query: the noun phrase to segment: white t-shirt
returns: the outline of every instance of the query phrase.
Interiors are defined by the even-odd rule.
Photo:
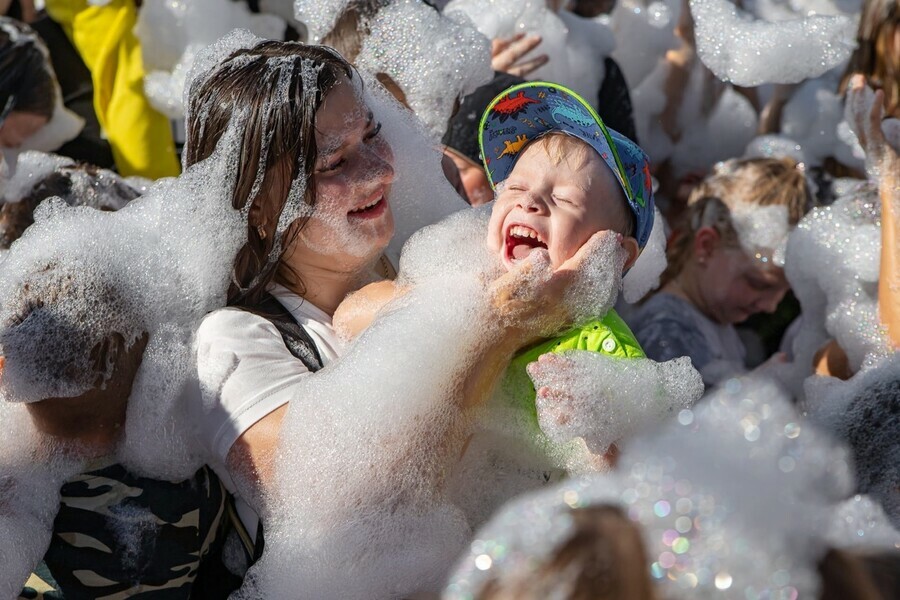
[[[294,385],[310,374],[306,366],[289,352],[278,329],[267,319],[238,308],[224,308],[206,315],[197,332],[198,377],[202,391],[202,401],[193,403],[193,415],[201,442],[208,452],[211,467],[221,479],[228,490],[236,494],[235,485],[226,468],[228,452],[239,437],[262,418],[291,400],[294,395]],[[268,290],[306,331],[316,346],[324,365],[334,361],[343,351],[343,345],[333,329],[331,316],[282,286],[275,284]],[[253,538],[256,534],[258,517],[247,504],[236,498],[238,513]]]

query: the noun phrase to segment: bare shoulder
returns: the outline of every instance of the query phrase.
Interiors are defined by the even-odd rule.
[[[369,284],[351,294],[339,305],[333,317],[333,325],[337,333],[346,340],[352,340],[368,327],[374,319],[376,315],[384,306],[403,293],[403,289],[392,280],[384,280]]]

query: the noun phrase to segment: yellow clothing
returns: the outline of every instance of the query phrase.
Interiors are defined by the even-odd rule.
[[[177,175],[180,170],[168,119],[152,108],[144,94],[143,86],[144,70],[140,44],[133,31],[138,13],[133,0],[112,0],[104,6],[90,6],[86,0],[46,0],[46,9],[53,20],[61,25],[91,73],[94,89],[94,106],[99,122],[109,141],[118,170],[124,176],[137,175],[153,179]]]

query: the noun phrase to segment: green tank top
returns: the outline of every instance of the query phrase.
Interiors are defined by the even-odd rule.
[[[647,357],[628,325],[611,308],[604,317],[590,321],[581,326],[574,328],[555,338],[538,343],[522,351],[513,358],[504,376],[502,387],[507,393],[529,416],[534,425],[538,426],[537,414],[535,402],[536,391],[526,369],[527,365],[538,360],[541,355],[551,352],[560,353],[569,350],[584,350],[604,354],[608,356],[626,359]]]

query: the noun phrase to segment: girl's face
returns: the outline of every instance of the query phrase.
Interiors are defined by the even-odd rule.
[[[311,217],[295,239],[289,252],[294,260],[302,256],[325,258],[336,268],[351,267],[378,256],[386,247],[394,234],[394,222],[389,201],[391,186],[394,178],[393,155],[389,145],[381,134],[381,126],[362,99],[360,92],[345,78],[328,93],[316,115],[316,140],[318,155],[311,184],[315,186],[316,203]]]
[[[710,254],[704,263],[706,276],[701,275],[699,289],[704,312],[715,321],[725,324],[734,324],[742,322],[752,315],[761,312],[773,313],[790,287],[781,268],[752,258],[739,248],[718,246]]]
[[[0,127],[0,147],[9,148],[19,148],[28,138],[32,136],[45,126],[48,122],[47,118],[40,115],[25,112],[11,111]]]

